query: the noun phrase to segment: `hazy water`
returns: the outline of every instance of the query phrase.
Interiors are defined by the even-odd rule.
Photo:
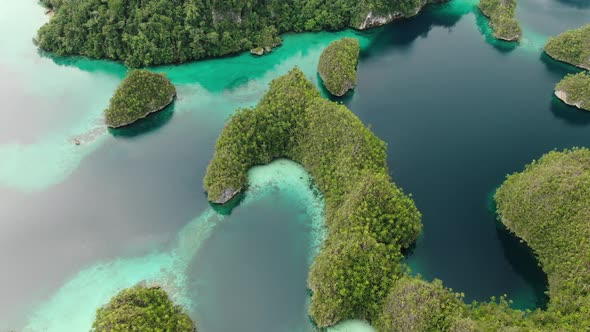
[[[307,330],[305,279],[314,247],[321,235],[316,223],[322,210],[296,166],[280,163],[257,173],[261,183],[273,183],[269,192],[261,191],[226,218],[211,210],[201,189],[202,177],[225,119],[236,108],[256,104],[270,81],[297,65],[317,84],[315,69],[321,50],[333,39],[354,35],[363,40],[358,89],[343,101],[389,145],[390,165],[397,182],[413,195],[424,216],[424,234],[409,261],[414,270],[466,293],[468,298],[481,300],[505,293],[516,299],[519,307],[535,307],[544,283],[525,249],[496,226],[488,199],[507,173],[513,172],[550,149],[589,144],[590,115],[562,105],[552,98],[553,85],[571,69],[542,58],[540,48],[548,35],[590,22],[590,8],[577,0],[519,1],[519,15],[525,27],[525,39],[516,50],[488,39],[486,22],[474,14],[474,1],[461,0],[384,28],[361,34],[352,32],[288,35],[283,46],[266,57],[241,56],[161,68],[177,84],[179,97],[174,106],[132,128],[107,133],[100,128],[101,114],[126,69],[114,63],[81,59],[53,59],[39,56],[30,40],[45,19],[41,8],[32,2],[1,0],[0,27],[3,48],[0,53],[0,96],[6,101],[0,111],[5,119],[0,127],[0,253],[1,264],[0,330],[26,326],[33,330],[83,331],[92,319],[93,310],[120,289],[144,279],[165,283],[175,299],[186,305],[205,331]],[[95,130],[96,139],[77,147],[71,139]]]

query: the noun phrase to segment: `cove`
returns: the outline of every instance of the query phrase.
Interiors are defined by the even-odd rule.
[[[512,248],[499,236],[493,214],[489,211],[486,198],[502,181],[505,174],[522,169],[523,165],[551,149],[589,144],[589,115],[558,103],[552,96],[553,85],[572,68],[545,59],[540,49],[548,36],[588,22],[590,9],[571,0],[520,0],[517,14],[524,27],[524,41],[515,48],[489,39],[486,23],[477,13],[474,1],[457,1],[430,9],[417,17],[364,33],[350,32],[286,35],[284,45],[265,58],[252,58],[249,54],[155,69],[166,72],[178,87],[179,101],[159,117],[152,117],[135,128],[102,133],[90,143],[76,148],[69,139],[100,127],[101,113],[126,70],[115,63],[75,58],[52,58],[38,54],[30,41],[37,27],[46,19],[35,2],[1,0],[0,26],[5,42],[0,57],[2,95],[8,102],[0,111],[5,117],[0,134],[0,235],[2,270],[0,284],[9,285],[0,300],[0,330],[27,326],[57,326],[59,331],[76,331],[90,323],[92,310],[111,296],[115,290],[142,279],[161,278],[160,267],[186,278],[185,289],[199,290],[224,267],[215,265],[207,272],[198,267],[219,258],[233,259],[240,243],[224,245],[226,239],[252,242],[256,239],[273,240],[263,231],[258,239],[237,224],[264,226],[275,221],[289,223],[281,228],[289,243],[265,242],[281,257],[297,256],[297,280],[286,280],[280,289],[294,293],[304,284],[308,263],[295,243],[311,250],[310,217],[304,228],[297,216],[306,203],[288,198],[261,197],[250,205],[244,203],[231,216],[190,239],[199,249],[176,270],[169,255],[178,247],[178,238],[192,225],[201,225],[210,208],[201,189],[203,175],[225,118],[237,108],[254,105],[266,89],[267,83],[297,65],[316,83],[315,68],[321,50],[331,41],[347,35],[361,38],[363,49],[357,91],[341,100],[389,144],[390,168],[397,183],[413,196],[424,216],[424,234],[408,260],[414,271],[428,278],[439,278],[469,299],[481,300],[506,293],[522,308],[535,308],[539,294],[525,272],[514,267]],[[199,292],[191,297],[174,296],[188,306],[196,319],[212,309],[202,323],[212,329],[222,324],[231,293],[206,310]],[[304,307],[292,312],[265,312],[258,320],[273,316],[299,322],[295,330],[309,329]],[[90,294],[97,297],[77,316],[77,294]],[[63,311],[79,325],[62,326],[54,315]],[[254,284],[232,285],[241,293]],[[233,307],[252,305],[253,298],[247,298]],[[269,292],[258,284],[251,295]],[[244,257],[259,268],[265,262]],[[269,319],[260,326],[279,324],[279,320]],[[299,303],[307,297],[304,289],[300,291]],[[219,282],[236,283],[227,277]]]

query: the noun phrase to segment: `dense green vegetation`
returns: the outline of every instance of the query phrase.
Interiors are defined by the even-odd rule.
[[[332,94],[336,96],[343,96],[346,92],[355,87],[356,83],[356,71],[360,50],[360,45],[358,39],[354,38],[344,38],[340,40],[332,42],[321,54],[318,67],[318,71],[325,87]]]
[[[420,215],[411,199],[391,182],[386,165],[385,143],[378,139],[346,107],[323,99],[320,94],[297,68],[287,75],[272,82],[269,90],[256,108],[237,111],[227,124],[217,142],[214,158],[209,165],[204,183],[211,201],[216,201],[228,187],[245,189],[247,185],[246,171],[252,166],[268,163],[276,158],[287,157],[302,164],[312,175],[316,185],[324,194],[326,205],[326,220],[329,235],[322,251],[313,264],[309,278],[309,286],[313,293],[310,314],[320,327],[329,326],[348,318],[364,318],[372,320],[379,314],[381,305],[393,282],[403,273],[401,249],[413,243],[421,230]]]
[[[270,0],[264,1],[242,0],[173,0],[169,1],[155,0],[42,0],[43,4],[54,9],[56,15],[40,29],[36,41],[41,49],[61,55],[82,55],[94,58],[102,58],[122,61],[129,66],[136,67],[183,62],[209,57],[219,56],[276,44],[278,34],[290,31],[294,32],[344,29],[350,27],[359,28],[363,26],[369,14],[387,16],[411,16],[426,4],[435,0],[336,0],[332,1],[314,0]]]
[[[110,127],[119,127],[127,125],[147,116],[151,113],[162,109],[171,103],[176,93],[175,87],[167,78],[165,74],[159,74],[144,70],[132,70],[122,82],[115,92],[110,102],[109,108],[105,110],[105,122]]]
[[[555,89],[556,91],[556,95],[565,102],[570,105],[574,105],[579,108],[590,111],[590,74],[584,72],[568,75],[561,81],[557,85]]]
[[[580,28],[566,31],[558,36],[550,38],[544,49],[548,55],[557,60],[564,62],[586,69],[590,70],[590,24]]]
[[[172,303],[165,291],[157,287],[147,287],[144,285],[140,284],[122,291],[111,299],[109,303],[97,310],[96,317],[91,332],[126,332],[130,331],[163,332],[197,332],[196,328],[189,316],[185,313],[181,307]]]
[[[538,256],[541,266],[548,276],[550,301],[548,309],[544,314],[543,323],[548,325],[547,330],[554,330],[558,327],[563,330],[580,331],[590,331],[590,150],[584,148],[549,153],[526,167],[524,172],[510,176],[497,192],[496,199],[501,220],[512,231],[528,243]]]
[[[490,24],[495,38],[510,41],[518,41],[522,34],[521,28],[519,22],[515,19],[516,5],[516,0],[480,0],[479,7],[482,13],[490,19]]]
[[[548,276],[551,300],[547,310],[521,311],[510,308],[510,302],[503,296],[486,303],[464,304],[462,296],[444,287],[440,281],[428,282],[407,275],[407,269],[402,262],[402,250],[414,242],[421,230],[420,215],[412,200],[391,182],[386,166],[385,144],[377,138],[345,107],[325,100],[299,70],[295,69],[287,75],[272,82],[269,90],[257,107],[238,111],[227,124],[217,142],[214,158],[209,165],[204,182],[210,201],[216,201],[229,188],[243,190],[247,187],[246,171],[253,166],[267,163],[276,158],[286,157],[301,163],[310,173],[324,196],[328,237],[312,266],[308,281],[312,294],[310,315],[320,328],[333,325],[342,320],[357,318],[369,320],[381,331],[590,331],[590,150],[584,149],[550,153],[526,168],[524,172],[510,176],[495,195],[499,215],[507,227],[531,246]]]

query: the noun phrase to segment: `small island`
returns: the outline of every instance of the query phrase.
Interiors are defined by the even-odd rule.
[[[555,95],[566,104],[588,111],[590,111],[590,75],[586,72],[581,72],[581,73],[568,75],[558,83],[555,89]]]
[[[340,40],[332,42],[321,54],[318,67],[318,72],[327,90],[334,96],[342,96],[352,89],[356,86],[356,72],[360,49],[360,45],[358,39],[354,38],[344,38]]]
[[[115,92],[110,102],[109,108],[105,110],[105,122],[108,127],[115,128],[125,126],[133,123],[140,119],[147,117],[150,114],[162,110],[171,103],[176,95],[176,91],[174,86],[168,79],[165,74],[159,74],[144,70],[132,70],[129,74],[122,82]]]
[[[164,290],[157,286],[149,287],[143,284],[139,284],[131,288],[123,290],[111,299],[109,303],[97,310],[96,318],[92,326],[91,332],[114,332],[137,331],[163,331],[186,332],[198,332],[194,323],[188,315],[180,306],[173,304]]]
[[[590,70],[590,24],[589,24],[577,29],[569,30],[556,37],[551,37],[544,48],[544,51],[551,57],[556,60],[570,64],[586,70]]]
[[[484,15],[490,19],[490,27],[492,28],[494,37],[501,40],[508,41],[518,41],[522,35],[522,31],[519,23],[515,17],[516,5],[516,0],[480,0],[479,4],[479,8]]]

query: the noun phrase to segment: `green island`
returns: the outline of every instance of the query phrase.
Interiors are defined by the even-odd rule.
[[[108,126],[113,128],[125,126],[145,117],[154,112],[160,111],[170,104],[171,104],[176,94],[176,90],[174,86],[168,79],[165,74],[154,73],[146,70],[132,70],[119,86],[110,101],[109,107],[105,111],[105,122]]]
[[[185,62],[210,57],[216,57],[247,50],[260,54],[265,49],[269,49],[279,44],[278,34],[289,32],[336,30],[348,28],[365,29],[385,24],[396,19],[415,15],[425,6],[442,0],[399,0],[395,1],[373,0],[344,0],[334,1],[300,0],[254,2],[246,0],[182,0],[176,1],[140,0],[82,0],[76,1],[40,0],[54,14],[50,21],[40,29],[35,40],[40,49],[60,55],[81,55],[93,58],[118,60],[131,67],[138,67]]]
[[[344,106],[322,99],[319,93],[297,68],[287,75],[273,81],[268,92],[255,108],[240,110],[232,116],[218,139],[214,156],[208,167],[204,182],[210,201],[220,204],[226,203],[236,194],[247,188],[246,171],[252,166],[265,164],[277,158],[287,157],[303,165],[311,174],[317,187],[324,195],[328,236],[309,273],[308,282],[312,297],[309,315],[320,329],[348,319],[363,319],[369,321],[380,331],[574,331],[588,330],[590,326],[590,229],[587,221],[590,216],[590,151],[586,149],[550,153],[526,168],[523,173],[509,176],[495,196],[500,218],[507,228],[526,241],[538,256],[543,269],[548,274],[551,300],[547,310],[523,311],[512,309],[505,295],[484,303],[464,304],[463,295],[444,287],[441,281],[428,282],[408,274],[408,269],[402,261],[402,250],[409,247],[417,238],[421,230],[421,215],[410,196],[405,195],[391,180],[386,164],[385,144],[373,134]]]
[[[188,315],[180,306],[173,304],[164,290],[157,286],[149,287],[143,284],[138,284],[136,286],[123,290],[111,299],[109,303],[97,310],[96,317],[92,327],[91,332],[110,332],[143,331],[151,332],[162,331],[187,332],[196,332],[197,330],[194,323]]]
[[[544,50],[549,56],[558,61],[565,62],[583,69],[590,70],[590,24],[589,24],[582,27],[564,32],[556,37],[551,37],[544,48]]]
[[[515,17],[516,7],[516,0],[479,0],[479,8],[484,15],[490,19],[490,27],[492,28],[494,37],[497,39],[508,41],[518,41],[522,35],[522,31],[519,22]]]
[[[566,104],[585,110],[590,111],[590,75],[586,72],[580,72],[582,73],[568,75],[558,83],[555,89],[555,95]]]
[[[352,89],[356,86],[356,72],[360,51],[360,45],[358,39],[354,38],[345,38],[332,42],[321,54],[318,67],[318,72],[326,89],[333,95],[338,96],[342,96]]]

